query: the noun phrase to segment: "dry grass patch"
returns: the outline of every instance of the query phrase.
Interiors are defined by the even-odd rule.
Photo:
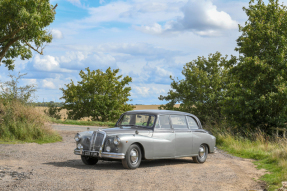
[[[33,106],[29,106],[19,101],[15,100],[9,100],[11,101],[4,100],[0,100],[0,142],[32,142],[43,143],[61,141],[62,139],[60,135],[51,129],[49,127],[45,126],[46,118],[43,114],[37,111]]]

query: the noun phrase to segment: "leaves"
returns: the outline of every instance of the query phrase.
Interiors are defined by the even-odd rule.
[[[179,81],[175,81],[172,77],[173,82],[171,84],[172,90],[169,91],[167,96],[160,96],[159,99],[169,101],[166,105],[162,105],[161,108],[164,109],[178,110],[187,112],[192,113],[198,116],[203,123],[210,122],[219,124],[223,118],[222,113],[222,103],[221,103],[224,98],[227,82],[227,73],[230,67],[234,65],[237,61],[236,57],[232,56],[228,61],[227,56],[223,57],[218,51],[214,54],[210,54],[208,58],[202,57],[198,57],[198,59],[188,63],[184,67],[182,73],[185,78]],[[181,107],[175,109],[174,105],[179,102]]]
[[[237,40],[238,47],[236,49],[241,54],[240,61],[234,68],[230,70],[229,77],[231,82],[228,86],[228,90],[225,105],[225,111],[227,118],[236,123],[233,124],[242,128],[247,126],[256,127],[260,126],[263,130],[273,126],[284,126],[287,121],[287,74],[286,55],[287,51],[286,47],[287,43],[287,17],[286,6],[280,5],[277,0],[270,0],[266,6],[263,1],[259,0],[257,2],[251,1],[248,8],[244,8],[249,20],[244,25],[239,27],[242,34]]]
[[[63,95],[62,99],[65,99],[64,108],[68,110],[68,117],[71,119],[79,119],[83,117],[87,117],[92,116],[93,120],[97,120],[106,121],[110,120],[112,121],[116,119],[124,112],[132,109],[133,107],[126,103],[131,100],[129,100],[130,92],[131,88],[126,86],[133,80],[129,76],[123,77],[122,75],[116,76],[120,69],[112,70],[109,68],[104,72],[100,70],[92,71],[88,67],[86,72],[81,70],[79,74],[82,80],[75,85],[72,79],[70,84],[66,84],[66,90],[61,88]]]
[[[54,7],[50,5],[49,0],[1,0],[0,4],[0,63],[4,63],[6,67],[10,70],[14,69],[13,63],[15,58],[19,56],[22,60],[31,58],[32,54],[31,49],[41,54],[44,48],[44,44],[52,42],[52,36],[45,27],[49,26],[54,20],[56,11],[55,13]]]

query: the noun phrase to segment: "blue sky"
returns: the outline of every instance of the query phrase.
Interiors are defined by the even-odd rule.
[[[164,102],[158,100],[159,95],[166,95],[170,87],[170,76],[182,78],[181,74],[184,64],[193,60],[200,56],[207,56],[218,51],[225,55],[239,55],[233,50],[236,46],[236,40],[240,34],[238,30],[238,24],[243,24],[248,19],[242,10],[242,6],[248,6],[248,1],[208,0],[128,0],[123,1],[111,0],[51,0],[51,4],[58,4],[55,21],[50,25],[49,29],[52,33],[54,38],[52,42],[45,47],[44,55],[40,55],[35,52],[30,60],[16,60],[14,72],[10,71],[1,64],[0,69],[0,82],[9,80],[7,74],[27,73],[21,84],[37,84],[36,101],[61,101],[62,91],[58,89],[63,87],[72,80],[79,81],[79,71],[89,67],[93,70],[99,69],[106,70],[109,66],[113,69],[119,68],[122,75],[132,77],[133,82],[129,84],[132,88],[130,100],[132,104],[163,104]]]

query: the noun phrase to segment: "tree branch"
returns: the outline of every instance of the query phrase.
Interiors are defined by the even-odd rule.
[[[45,47],[45,45],[42,49],[41,47],[41,51],[40,53],[38,49],[40,48],[35,49],[37,48],[35,48],[24,39],[22,39],[26,44],[28,46],[32,49],[37,52],[41,55],[43,55],[43,51]]]
[[[19,37],[17,37],[13,39],[12,39],[3,47],[1,52],[0,53],[0,64],[3,58],[4,58],[5,54],[11,45],[12,45],[17,41],[22,38],[20,37],[20,35]]]
[[[57,3],[53,8],[52,10],[55,10],[58,5]]]

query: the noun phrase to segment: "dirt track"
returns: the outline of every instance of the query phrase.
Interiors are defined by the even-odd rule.
[[[79,156],[73,155],[73,150],[75,146],[73,137],[77,131],[69,131],[69,126],[58,126],[52,127],[59,130],[63,138],[63,142],[41,145],[34,143],[15,145],[0,145],[0,190],[86,190],[174,190],[241,190],[262,190],[265,184],[256,180],[266,172],[263,170],[257,170],[251,161],[242,159],[225,154],[221,151],[208,156],[207,161],[203,164],[197,164],[192,162],[191,158],[187,158],[171,160],[163,160],[143,161],[139,168],[135,170],[127,170],[123,168],[121,162],[114,161],[110,162],[99,161],[97,165],[91,166],[87,166],[82,163]],[[82,129],[82,127],[74,126],[77,130]],[[83,131],[87,128],[83,127]]]

